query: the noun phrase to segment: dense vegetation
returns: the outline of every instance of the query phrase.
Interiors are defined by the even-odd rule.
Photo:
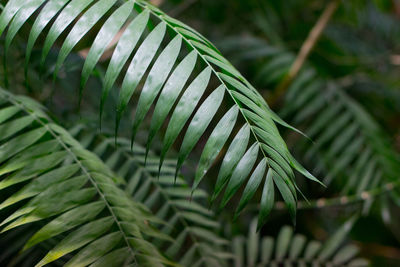
[[[294,0],[286,1],[136,0],[3,0],[0,18],[1,52],[4,67],[0,69],[0,264],[6,266],[126,266],[396,266],[400,264],[399,231],[400,179],[399,133],[400,103],[399,83],[400,49],[400,4],[394,0],[316,1]]]

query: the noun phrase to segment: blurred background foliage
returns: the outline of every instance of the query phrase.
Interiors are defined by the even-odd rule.
[[[311,140],[282,127],[281,132],[291,151],[309,170],[326,184],[327,189],[298,178],[298,184],[309,201],[303,200],[299,201],[297,221],[295,231],[304,234],[309,239],[325,240],[334,233],[354,214],[363,211],[349,233],[348,239],[361,250],[360,256],[369,259],[372,266],[400,266],[400,176],[399,152],[400,148],[400,0],[353,0],[349,1],[299,0],[276,1],[272,0],[153,0],[151,2],[170,15],[193,27],[207,37],[258,90],[265,98],[271,108],[290,124],[305,132]],[[27,90],[21,76],[11,74],[9,82],[19,91],[45,103],[59,121],[64,125],[72,127],[79,121],[98,130],[98,113],[101,90],[86,90],[79,114],[76,90],[79,86],[79,73],[83,63],[82,59],[87,53],[87,44],[83,39],[75,49],[78,53],[70,57],[61,71],[56,87],[63,89],[52,92],[52,85],[39,77],[40,49],[32,54],[32,61],[38,70],[29,72],[30,83]],[[246,235],[252,220],[257,213],[257,205],[250,206],[236,221],[230,222],[236,207],[232,205],[216,214],[223,226],[221,236],[230,237]],[[321,30],[321,34],[312,46],[307,58],[297,74],[289,78],[292,64],[298,59],[299,52],[309,39],[309,34],[317,25],[329,5],[334,5],[331,16]],[[268,222],[258,235],[276,237],[282,226],[291,222],[283,203],[278,202]],[[24,43],[16,41],[8,60],[13,62],[9,67],[9,73],[24,73],[12,70],[23,69]],[[103,132],[114,132],[114,106],[118,96],[116,91],[112,91],[114,103],[110,100],[105,109]],[[184,177],[194,177],[194,172],[200,152],[194,151],[195,155],[183,170]],[[101,86],[104,70],[99,66],[96,70],[96,77],[89,80],[91,89]],[[130,120],[124,119],[120,128],[120,135],[129,136]],[[47,65],[42,76],[50,79],[55,66]],[[210,179],[201,185],[206,191],[214,185],[215,179]],[[146,131],[142,130],[138,137],[138,142],[145,145]],[[57,53],[52,51],[46,64],[54,64]],[[153,149],[156,153],[160,150],[161,143],[160,138]],[[24,26],[18,35],[23,36],[29,29]],[[89,31],[87,41],[92,38]]]

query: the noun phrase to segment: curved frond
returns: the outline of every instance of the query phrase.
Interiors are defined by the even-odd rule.
[[[227,190],[223,197],[223,207],[246,181],[249,176],[254,175],[247,183],[246,194],[242,196],[242,205],[252,198],[257,188],[265,178],[267,168],[275,173],[274,183],[291,209],[296,206],[297,196],[293,170],[297,170],[308,178],[314,181],[319,181],[299,165],[291,155],[275,124],[287,125],[272,111],[259,93],[220,53],[207,39],[190,27],[172,18],[145,1],[71,0],[63,0],[36,1],[34,7],[26,6],[23,1],[11,0],[6,5],[0,17],[0,35],[9,26],[6,39],[12,40],[18,17],[23,17],[26,21],[33,13],[25,11],[35,9],[38,13],[29,35],[26,56],[27,65],[35,42],[41,33],[46,35],[41,56],[42,65],[55,41],[63,37],[55,66],[54,77],[56,77],[64,62],[75,46],[89,31],[95,32],[96,37],[91,42],[90,50],[84,64],[79,95],[81,96],[89,77],[112,38],[119,31],[125,29],[114,50],[106,71],[100,106],[100,116],[103,112],[104,104],[118,77],[122,79],[117,103],[116,118],[116,133],[123,114],[125,113],[134,94],[140,92],[132,125],[132,143],[151,106],[156,105],[151,118],[150,132],[146,147],[146,155],[150,148],[155,135],[165,123],[166,131],[159,166],[160,170],[168,151],[180,135],[183,140],[179,150],[176,174],[201,137],[205,135],[207,140],[200,161],[192,189],[196,188],[225,146],[229,147],[223,158],[218,178],[216,196],[226,186]],[[217,123],[210,135],[207,131],[212,121]],[[225,101],[228,105],[229,112],[225,112]],[[264,216],[268,214],[268,210],[263,210]],[[273,202],[273,197],[265,200]],[[211,86],[213,90],[206,92]]]
[[[249,228],[249,232],[247,237],[241,236],[235,237],[232,242],[232,250],[236,257],[234,264],[238,267],[243,266],[339,266],[368,266],[369,264],[367,260],[357,257],[359,250],[357,246],[350,244],[342,245],[351,229],[357,217],[353,217],[345,223],[325,241],[309,240],[302,234],[295,234],[293,228],[289,226],[283,226],[276,237],[262,236],[256,231],[257,221],[253,220]]]
[[[334,203],[341,204],[357,201],[365,201],[365,212],[367,212],[374,199],[380,195],[388,193],[396,203],[399,203],[399,193],[400,183],[397,176],[400,171],[400,156],[395,150],[387,134],[378,121],[362,106],[353,99],[337,81],[322,78],[311,65],[306,65],[293,82],[287,89],[281,113],[282,117],[303,131],[313,142],[302,140],[296,143],[296,151],[302,156],[304,164],[313,168],[313,173],[324,178],[322,182],[332,188],[332,192],[339,193]],[[252,50],[274,49],[275,54],[265,52],[262,56],[266,61],[258,73],[256,78],[262,85],[275,86],[284,77],[293,61],[296,57],[285,49],[269,47],[265,41],[249,38],[248,43],[252,44]],[[242,60],[247,59],[247,55],[241,55]],[[324,206],[324,200],[316,206]],[[266,74],[271,72],[275,74],[267,76]]]
[[[315,143],[311,146],[305,143],[298,146],[304,153],[306,162],[315,166],[315,173],[325,173],[324,184],[331,184],[333,180],[340,187],[341,195],[345,196],[354,194],[361,195],[370,205],[372,200],[366,192],[383,186],[383,193],[387,190],[397,199],[395,192],[399,188],[398,175],[400,168],[400,155],[393,149],[388,137],[381,127],[368,112],[345,92],[334,82],[326,82],[317,78],[311,69],[301,74],[296,82],[289,88],[286,100],[287,104],[285,110],[286,116],[291,117],[294,125],[301,126]]]
[[[133,201],[115,185],[116,177],[110,169],[94,154],[86,150],[65,130],[51,121],[41,106],[29,98],[12,95],[1,89],[0,94],[0,137],[0,189],[2,193],[2,201],[0,205],[1,217],[1,234],[28,229],[26,233],[16,235],[29,238],[21,243],[11,241],[10,250],[1,251],[2,257],[21,251],[26,251],[37,245],[46,244],[46,254],[41,256],[35,266],[42,266],[59,259],[63,260],[66,266],[86,266],[92,264],[96,265],[111,261],[113,266],[134,263],[148,264],[153,266],[171,263],[153,245],[149,240],[171,240],[166,234],[159,233],[152,225],[163,222],[151,214],[142,204]],[[28,223],[30,228],[24,228]]]
[[[127,193],[132,196],[133,200],[144,204],[161,220],[168,223],[161,226],[161,232],[170,236],[174,239],[174,243],[166,242],[157,242],[156,246],[162,251],[166,251],[166,255],[177,261],[183,266],[224,266],[227,257],[232,257],[226,253],[228,242],[216,233],[221,230],[221,225],[215,218],[214,213],[202,205],[207,197],[207,192],[197,188],[193,193],[181,175],[175,180],[175,172],[176,160],[167,159],[158,176],[158,166],[159,158],[150,152],[145,166],[145,148],[134,143],[132,151],[128,139],[119,138],[115,144],[115,139],[94,133],[80,125],[73,127],[70,132],[80,141],[83,146],[97,154],[120,177],[124,178],[123,185]]]

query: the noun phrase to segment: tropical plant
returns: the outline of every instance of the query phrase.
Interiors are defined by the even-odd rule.
[[[294,125],[302,129],[314,143],[304,140],[297,144],[297,149],[304,158],[304,163],[313,168],[312,172],[319,176],[324,177],[322,182],[331,188],[340,190],[337,199],[344,204],[356,201],[366,201],[366,212],[371,205],[373,200],[387,193],[394,201],[398,202],[398,192],[400,183],[397,178],[400,166],[400,156],[393,148],[388,137],[381,127],[370,115],[366,110],[346,93],[336,81],[325,80],[319,77],[315,70],[309,67],[304,67],[303,70],[287,89],[284,106],[281,110],[281,115],[289,120]],[[270,57],[263,67],[262,72],[271,70],[279,64],[281,73],[276,72],[276,77],[282,77],[284,71],[288,69],[294,56],[286,51],[282,51]],[[280,82],[270,77],[268,82]]]
[[[208,138],[198,165],[192,188],[195,190],[231,135],[239,115],[242,121],[238,121],[239,131],[231,140],[220,170],[213,195],[214,200],[227,184],[220,206],[224,207],[251,173],[253,166],[257,167],[250,178],[236,214],[241,211],[254,194],[263,179],[267,165],[271,173],[264,187],[265,192],[273,191],[271,178],[286,201],[293,220],[295,216],[297,196],[293,168],[312,180],[318,181],[292,157],[278,131],[275,122],[290,127],[271,110],[258,92],[219,52],[216,48],[199,33],[165,14],[157,8],[143,1],[127,1],[123,2],[106,0],[98,1],[51,1],[37,0],[25,5],[23,1],[8,1],[0,18],[0,35],[9,26],[6,36],[5,47],[6,56],[12,41],[19,29],[36,10],[41,9],[31,28],[27,42],[25,72],[27,72],[33,47],[39,35],[50,24],[41,52],[40,65],[42,69],[53,44],[74,21],[61,45],[53,71],[53,80],[57,79],[58,74],[65,60],[76,45],[102,18],[108,12],[113,12],[96,32],[83,66],[79,92],[79,102],[89,77],[112,37],[116,35],[127,21],[127,27],[116,45],[105,74],[99,112],[101,122],[104,105],[111,89],[119,75],[124,76],[117,101],[115,134],[117,135],[121,119],[136,89],[140,91],[131,132],[131,144],[135,139],[138,129],[147,113],[159,94],[154,110],[147,140],[146,151],[148,151],[155,136],[171,110],[172,114],[165,135],[160,156],[159,170],[162,165],[166,154],[182,130],[194,111],[195,112],[184,135],[178,156],[175,176],[190,153],[213,119],[219,121]],[[274,200],[269,197],[261,207],[260,226],[264,223]],[[231,104],[221,119],[214,118],[226,94]],[[200,101],[210,82],[212,76],[216,79],[214,89],[204,101]],[[134,54],[127,69],[122,70],[134,50]],[[143,77],[154,57],[154,62],[145,79]],[[163,41],[167,43],[166,47],[157,54]],[[132,21],[128,20],[134,13],[139,13]],[[171,37],[165,37],[167,29],[171,31]],[[183,93],[173,110],[174,104],[182,91]],[[144,83],[139,90],[138,86],[143,78]],[[191,82],[187,83],[190,76],[195,77]],[[187,49],[182,48],[182,42],[187,45]],[[177,60],[180,53],[183,60]],[[144,31],[149,24],[148,32]]]
[[[348,2],[330,1],[320,18],[301,48],[297,57],[286,44],[294,43],[297,36],[283,42],[284,30],[280,25],[293,25],[285,30],[292,32],[297,28],[280,8],[266,2],[266,11],[271,12],[269,17],[256,14],[256,28],[263,33],[241,38],[234,37],[222,41],[219,47],[231,53],[236,64],[252,64],[257,66],[252,80],[261,88],[277,88],[273,90],[266,90],[262,93],[273,101],[272,105],[280,109],[279,114],[287,121],[304,132],[313,141],[301,140],[290,134],[289,148],[293,149],[307,167],[328,186],[328,191],[315,190],[316,198],[306,203],[298,203],[298,207],[306,209],[340,209],[345,211],[349,209],[360,208],[367,217],[382,216],[383,221],[390,226],[394,236],[398,236],[397,231],[393,226],[393,218],[391,214],[399,202],[399,186],[398,175],[400,159],[395,139],[397,134],[393,132],[394,125],[386,119],[397,114],[389,102],[398,100],[398,83],[392,75],[396,72],[397,64],[393,60],[393,54],[397,50],[396,42],[399,37],[399,29],[396,18],[383,11],[387,7],[383,7],[376,3],[361,4],[360,1]],[[338,17],[327,27],[320,43],[315,44],[316,29],[321,29],[321,22],[332,4],[337,6],[339,2]],[[293,68],[304,55],[304,47],[311,47],[316,51],[293,77]],[[371,26],[370,34],[377,42],[366,42],[364,32]],[[267,34],[267,41],[262,34]]]
[[[356,246],[349,244],[340,248],[346,236],[353,226],[357,218],[354,216],[340,227],[329,239],[322,243],[316,240],[307,241],[306,236],[299,234],[294,234],[293,228],[289,226],[283,226],[275,239],[269,236],[265,236],[261,238],[259,234],[256,230],[256,219],[251,223],[247,237],[241,236],[235,237],[232,242],[232,250],[236,256],[235,261],[235,266],[326,266],[368,266],[368,261],[361,258],[355,258],[359,250]]]
[[[399,182],[397,178],[400,164],[400,155],[395,151],[387,135],[371,115],[344,90],[346,86],[343,81],[325,78],[310,66],[304,66],[301,71],[285,90],[287,90],[281,112],[281,116],[303,131],[313,142],[302,140],[296,144],[296,149],[303,158],[305,163],[312,168],[315,175],[323,177],[322,182],[330,187],[341,191],[331,200],[326,200],[320,205],[346,203],[366,201],[366,211],[371,205],[373,200],[387,193],[394,201],[398,203]],[[267,59],[256,74],[256,80],[265,86],[278,85],[290,68],[292,63],[295,59],[295,55],[286,49],[272,46],[264,41],[256,38],[249,38],[247,46],[251,45],[252,50],[260,51],[256,54],[244,54],[239,56],[239,60],[255,57]],[[263,26],[269,22],[263,21]]]
[[[209,196],[204,190],[196,189],[193,193],[182,176],[175,177],[176,160],[166,159],[159,175],[158,164],[160,159],[151,152],[146,160],[146,149],[135,143],[131,149],[129,139],[119,138],[116,143],[114,138],[94,133],[82,125],[77,125],[70,132],[79,139],[81,144],[98,155],[111,169],[116,171],[119,177],[125,177],[126,183],[124,187],[127,194],[131,195],[133,200],[144,204],[161,220],[167,222],[162,228],[161,232],[172,237],[176,242],[172,245],[167,242],[160,242],[156,244],[162,251],[167,244],[166,255],[176,260],[183,266],[197,265],[214,266],[222,266],[226,259],[233,257],[226,252],[228,241],[220,237],[217,232],[221,225],[216,221],[214,213],[203,206],[202,200]],[[192,200],[187,201],[188,197]]]
[[[398,178],[400,159],[396,142],[400,97],[397,91],[400,30],[398,22],[399,6],[392,0],[349,1],[331,0],[260,1],[164,0],[2,0],[0,17],[1,55],[4,63],[0,73],[0,114],[0,264],[6,266],[165,266],[360,266],[373,265],[396,265],[396,249],[400,236],[396,222],[400,198]],[[199,29],[212,39],[212,43],[194,28]]]
[[[117,187],[117,178],[112,172],[97,156],[86,150],[65,130],[51,121],[39,104],[26,97],[16,97],[1,89],[0,94],[2,106],[0,111],[1,129],[1,187],[3,200],[0,207],[3,212],[2,233],[17,230],[27,224],[34,223],[36,227],[28,229],[23,237],[21,248],[12,246],[2,252],[2,256],[12,255],[19,250],[26,251],[40,243],[56,237],[55,241],[46,245],[51,248],[36,265],[43,266],[79,249],[79,253],[69,258],[65,265],[70,266],[85,266],[91,264],[103,266],[135,263],[156,265],[169,263],[146,238],[153,238],[172,241],[170,237],[154,230],[151,224],[160,222],[142,204],[133,201]]]

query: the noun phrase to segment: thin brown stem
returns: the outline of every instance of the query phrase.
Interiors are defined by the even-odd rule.
[[[319,209],[331,207],[336,206],[345,206],[372,200],[383,195],[388,193],[395,189],[400,188],[400,181],[395,181],[397,182],[388,183],[376,188],[374,188],[368,191],[364,191],[357,194],[346,196],[342,196],[330,198],[321,198],[316,200],[312,200],[308,202],[306,201],[298,201],[298,209]],[[286,208],[284,202],[276,202],[275,209],[278,210],[285,210]]]
[[[291,66],[288,73],[277,87],[269,102],[273,104],[278,102],[284,94],[291,83],[298,74],[304,64],[310,53],[319,39],[323,31],[334,13],[339,5],[340,0],[332,0],[325,8],[323,12],[314,26],[311,30],[307,38],[304,42],[295,60]]]
[[[400,260],[400,251],[398,248],[375,243],[368,243],[356,241],[357,242],[352,241],[361,248],[363,253],[367,255],[372,255],[379,256],[394,260]]]
[[[396,182],[387,183],[375,188],[355,194],[346,196],[341,196],[329,198],[321,198],[313,200],[307,201],[297,201],[297,210],[319,209],[323,209],[325,208],[346,206],[373,200],[396,189],[400,188],[400,181],[394,181]],[[287,208],[284,201],[276,201],[274,208],[276,210],[286,210]],[[250,209],[259,210],[259,204],[250,205]]]

